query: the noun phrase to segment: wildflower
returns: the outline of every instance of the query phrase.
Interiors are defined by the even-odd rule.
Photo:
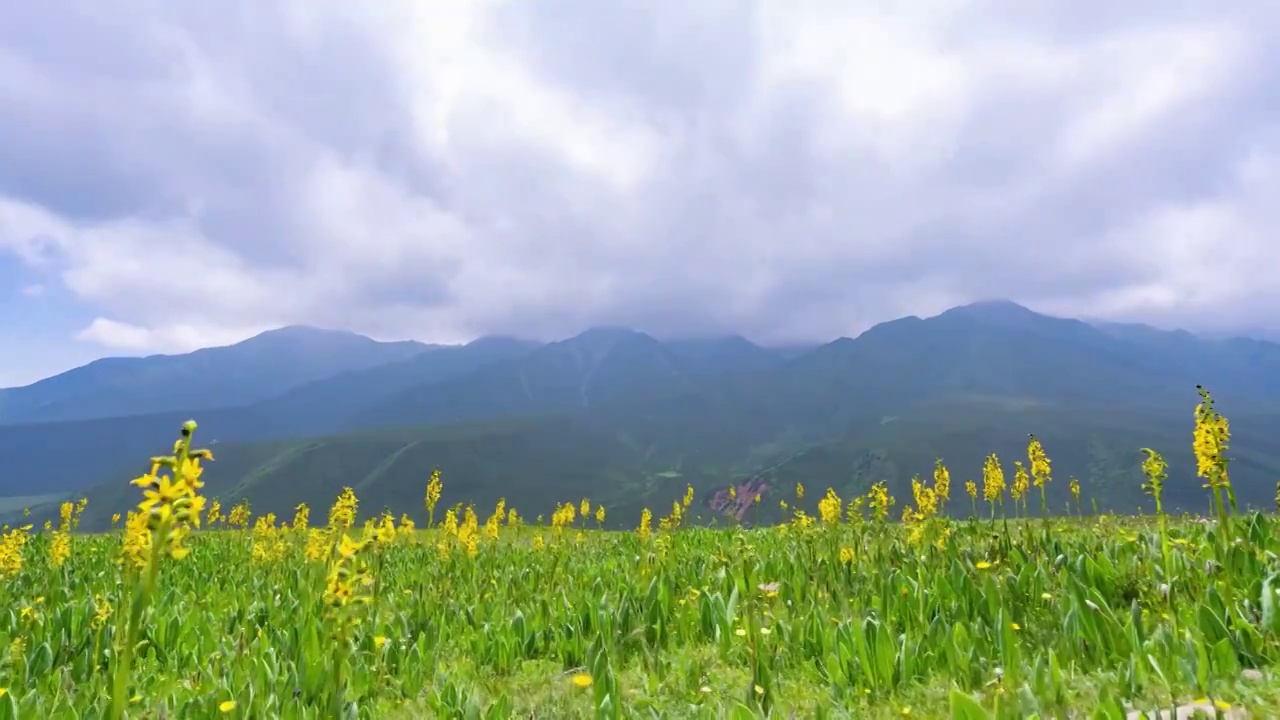
[[[136,568],[145,567],[149,562],[152,544],[152,537],[148,524],[148,517],[145,513],[129,511],[127,515],[122,550],[122,558],[126,559]]]
[[[478,519],[473,507],[468,505],[465,510],[464,519],[458,530],[458,540],[469,557],[475,557],[478,552],[478,543],[479,539],[478,528]]]
[[[797,500],[803,499],[804,495],[804,488],[801,483],[797,483],[795,492]]]
[[[70,529],[78,529],[81,516],[86,508],[88,503],[88,497],[82,497],[76,504],[73,517],[71,518]]]
[[[839,524],[841,517],[843,508],[843,504],[840,498],[833,489],[829,487],[824,498],[819,501],[818,507],[821,520],[824,525],[830,525]]]
[[[642,541],[646,541],[650,538],[652,514],[648,507],[642,510],[640,522],[637,528],[637,533]]]
[[[996,454],[992,453],[986,458],[983,471],[983,495],[985,500],[991,504],[992,515],[994,519],[995,505],[998,500],[1003,505],[1003,493],[1006,487],[1004,473]]]
[[[440,470],[436,467],[432,472],[428,481],[426,491],[424,504],[428,512],[428,529],[433,525],[435,509],[441,495],[442,489],[442,483]]]
[[[358,501],[352,488],[348,486],[343,488],[342,492],[331,507],[329,513],[329,526],[340,532],[349,530],[355,522],[358,506]]]
[[[1022,462],[1019,460],[1014,463],[1015,468],[1013,485],[1011,489],[1011,495],[1015,501],[1023,501],[1030,487],[1029,476]]]
[[[291,529],[295,532],[301,533],[307,531],[309,520],[309,506],[304,502],[296,506],[293,520],[291,524]]]
[[[230,713],[236,708],[237,704],[235,700],[226,700],[219,704],[218,708],[220,712],[225,713]]]
[[[1196,386],[1202,400],[1196,407],[1196,418],[1193,436],[1193,448],[1197,461],[1197,474],[1207,481],[1204,487],[1211,489],[1218,512],[1221,531],[1227,533],[1227,504],[1234,513],[1236,509],[1235,495],[1229,480],[1226,452],[1229,446],[1230,432],[1228,420],[1215,410],[1212,397],[1204,387]]]
[[[287,547],[280,530],[276,525],[276,517],[272,512],[257,518],[253,528],[252,535],[251,556],[252,560],[262,563],[271,563],[279,561],[284,557]]]
[[[1164,480],[1167,478],[1167,464],[1158,452],[1150,448],[1145,448],[1141,451],[1146,455],[1142,465],[1142,471],[1148,481],[1141,486],[1155,499],[1158,508],[1160,507]]]
[[[868,505],[871,510],[873,518],[879,522],[883,522],[888,516],[889,509],[895,502],[894,498],[888,493],[886,484],[882,481],[874,484],[867,493],[868,501]]]
[[[414,521],[409,517],[407,513],[403,513],[400,522],[398,532],[399,536],[407,540],[411,540],[414,536],[416,527]]]
[[[325,560],[329,555],[332,548],[331,531],[326,528],[308,528],[307,537],[304,553],[306,559],[313,562]]]
[[[1028,459],[1034,486],[1043,489],[1051,479],[1051,473],[1050,462],[1038,438],[1034,435],[1029,435],[1028,450]]]
[[[506,516],[505,503],[505,499],[500,498],[497,503],[493,514],[486,520],[485,527],[485,536],[490,540],[496,540],[499,535],[500,524]]]
[[[593,679],[590,674],[583,672],[577,672],[572,677],[572,682],[575,687],[580,688],[589,688],[593,683]]]
[[[221,513],[221,506],[220,502],[216,497],[211,502],[206,521],[211,528],[216,523],[224,519]]]
[[[106,626],[113,612],[113,608],[105,597],[99,594],[94,596],[93,601],[93,609],[94,613],[90,621],[90,627],[94,630],[100,630]]]
[[[234,506],[226,518],[226,524],[233,528],[242,530],[248,527],[249,521],[251,517],[251,512],[250,505],[247,499],[242,499],[241,502]]]
[[[369,544],[368,540],[355,541],[350,536],[343,534],[338,546],[335,559],[330,568],[323,597],[326,608],[326,618],[330,623],[335,640],[344,642],[350,639],[350,631],[359,620],[359,608],[372,602],[372,595],[367,591],[373,580],[361,557]]]
[[[595,518],[597,527],[601,527],[603,525],[606,515],[606,511],[603,505],[597,507],[595,513]]]
[[[912,479],[913,498],[916,504],[921,520],[927,519],[936,515],[938,510],[938,497],[935,489],[927,486],[917,476]]]
[[[950,475],[941,458],[935,459],[934,482],[933,489],[938,500],[939,506],[944,506],[949,497],[950,489]]]
[[[27,545],[28,533],[32,525],[23,525],[23,527],[6,530],[0,538],[0,578],[12,578],[22,570],[22,548]]]
[[[50,546],[50,564],[54,567],[59,567],[64,564],[71,554],[71,540],[69,532],[60,530],[53,535]]]

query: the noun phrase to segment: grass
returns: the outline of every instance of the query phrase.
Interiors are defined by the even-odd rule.
[[[942,545],[909,543],[900,524],[749,530],[684,529],[643,540],[635,534],[503,526],[496,540],[482,539],[474,557],[440,531],[405,533],[366,549],[378,588],[350,640],[348,699],[363,717],[596,717],[604,686],[623,717],[755,717],[767,706],[775,717],[878,717],[949,714],[954,687],[994,715],[1051,717],[1112,702],[1154,707],[1204,696],[1253,709],[1280,706],[1280,687],[1268,670],[1280,648],[1263,592],[1280,539],[1270,518],[1254,516],[1238,522],[1244,544],[1222,547],[1212,527],[1189,519],[1170,523],[1175,589],[1164,599],[1159,534],[1151,519],[1113,518],[1011,523],[1007,532],[983,522],[946,523]],[[254,559],[264,532],[230,531],[196,533],[188,558],[165,562],[129,690],[129,712],[215,718],[220,703],[236,701],[235,717],[325,717],[332,680],[332,623],[325,613],[326,564],[304,556],[305,533],[284,533],[279,557]],[[10,649],[1,673],[0,717],[100,717],[109,701],[113,623],[95,629],[93,617],[119,605],[115,567],[120,535],[75,536],[71,557],[57,569],[48,563],[49,535],[41,534],[26,547],[24,568],[4,586],[0,638]],[[1216,560],[1237,566],[1228,579],[1203,571]],[[1244,667],[1264,667],[1263,681],[1242,680]],[[573,673],[591,673],[593,687],[576,687]]]
[[[206,505],[198,493],[201,452],[190,447],[191,423],[170,457],[141,479],[148,499],[112,533],[73,533],[81,507],[66,504],[56,530],[5,529],[0,553],[0,690],[0,718],[158,717],[725,718],[786,717],[1123,718],[1129,708],[1155,709],[1198,700],[1266,715],[1280,706],[1280,597],[1280,526],[1270,514],[1237,514],[1225,473],[1226,423],[1202,403],[1195,432],[1215,510],[1213,519],[1168,515],[1029,518],[994,473],[982,480],[992,502],[975,502],[980,517],[957,521],[943,511],[972,504],[961,487],[951,498],[943,471],[890,508],[880,486],[847,502],[829,491],[814,518],[799,510],[776,528],[686,528],[687,496],[652,528],[647,517],[634,532],[596,531],[598,509],[586,500],[562,504],[547,527],[526,524],[501,504],[484,522],[472,508],[451,507],[431,530],[386,515],[354,528],[358,499],[351,490],[336,499],[325,527],[311,527],[305,505],[291,522]],[[1163,469],[1155,453],[1144,467],[1157,507],[1164,490]],[[1028,460],[1033,481],[1048,468]]]

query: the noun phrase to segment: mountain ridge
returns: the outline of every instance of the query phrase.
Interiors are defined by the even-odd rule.
[[[1061,466],[1124,507],[1143,502],[1136,474],[1139,442],[1167,449],[1176,481],[1198,488],[1183,451],[1191,429],[1184,427],[1196,383],[1209,385],[1227,413],[1248,417],[1258,426],[1241,431],[1241,497],[1261,502],[1280,473],[1280,455],[1268,433],[1280,427],[1280,345],[1263,341],[1225,342],[1170,331],[1103,328],[1069,318],[1053,318],[1009,302],[982,302],[925,317],[902,317],[797,353],[762,347],[738,336],[663,341],[629,328],[599,327],[551,344],[500,338],[421,351],[405,358],[330,375],[243,406],[36,425],[0,426],[1,495],[31,494],[19,479],[38,475],[50,492],[90,491],[124,502],[120,483],[140,471],[138,461],[165,449],[184,416],[194,414],[207,441],[217,440],[219,461],[207,471],[212,486],[274,508],[363,478],[374,503],[408,501],[432,466],[441,465],[467,500],[503,497],[529,505],[583,494],[631,510],[683,491],[685,482],[711,494],[745,478],[809,482],[855,490],[879,476],[900,492],[912,473],[930,473],[934,452],[969,464],[989,451],[1013,452],[1029,431],[1064,449]],[[71,437],[102,471],[90,473],[62,461]],[[1171,507],[1189,496],[1171,490]]]

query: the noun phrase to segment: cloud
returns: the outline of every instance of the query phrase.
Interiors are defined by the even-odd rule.
[[[115,350],[170,351],[229,341],[284,323],[345,327],[377,336],[456,340],[491,332],[555,338],[597,323],[631,324],[662,334],[740,332],[762,340],[818,339],[856,332],[877,321],[992,296],[1011,297],[1047,311],[1222,330],[1275,327],[1280,298],[1267,273],[1280,221],[1273,199],[1280,187],[1278,11],[1265,3],[1207,4],[1052,2],[1023,5],[982,0],[934,0],[908,4],[707,0],[700,3],[479,0],[469,3],[290,1],[279,3],[125,1],[107,9],[71,0],[22,5],[0,29],[0,83],[10,100],[0,106],[0,251],[20,259],[34,284],[65,289],[95,318],[77,337]]]

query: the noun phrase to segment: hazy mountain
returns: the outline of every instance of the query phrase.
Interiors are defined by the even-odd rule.
[[[425,384],[370,406],[357,416],[357,426],[375,426],[447,423],[585,410],[672,396],[691,391],[701,383],[736,374],[758,372],[781,364],[782,359],[739,337],[663,343],[646,334],[623,328],[592,328],[572,338],[542,346],[526,355],[500,362],[449,383]]]
[[[420,508],[423,479],[438,464],[448,477],[448,497],[487,503],[503,496],[526,513],[548,512],[555,501],[589,496],[627,511],[664,506],[689,483],[705,494],[743,477],[852,492],[884,478],[906,498],[912,473],[929,474],[934,456],[947,457],[956,478],[978,477],[983,454],[1019,454],[1029,431],[1045,439],[1061,482],[1052,489],[1054,508],[1065,502],[1065,478],[1076,474],[1104,506],[1131,508],[1143,500],[1137,475],[1140,447],[1153,446],[1168,452],[1170,505],[1195,508],[1201,494],[1189,458],[1190,416],[1197,382],[1210,387],[1233,422],[1233,474],[1242,502],[1268,502],[1280,473],[1280,346],[1256,340],[1212,340],[1142,327],[1100,326],[1038,314],[1010,302],[986,302],[960,307],[930,318],[904,317],[791,357],[735,337],[665,342],[625,328],[596,328],[564,341],[544,345],[492,339],[333,376],[253,404],[196,414],[204,441],[218,440],[218,460],[207,472],[211,490],[229,500],[247,496],[260,511],[285,512],[301,500],[327,503],[343,484],[353,484],[372,512],[387,504],[412,514]],[[134,490],[119,484],[145,468],[145,457],[167,446],[184,416],[167,414],[108,421],[0,428],[3,494],[32,494],[21,478],[41,476],[47,489],[68,490],[108,479],[89,496],[99,512],[117,511]],[[84,449],[91,465],[57,463],[69,441]]]
[[[14,424],[133,416],[171,410],[194,411],[253,403],[342,372],[365,369],[406,359],[434,348],[415,342],[380,342],[349,332],[302,327],[288,327],[269,331],[230,346],[209,348],[178,355],[157,355],[139,358],[106,358],[23,387],[0,389],[0,424]]]

